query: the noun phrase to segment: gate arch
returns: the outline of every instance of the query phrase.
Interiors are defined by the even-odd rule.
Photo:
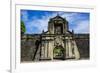
[[[60,45],[61,46],[56,46],[53,50],[53,59],[57,59],[61,60],[65,59],[65,48],[64,48]]]

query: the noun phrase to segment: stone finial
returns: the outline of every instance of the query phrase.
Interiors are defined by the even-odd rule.
[[[57,13],[57,16],[59,16],[59,13]]]
[[[42,33],[44,33],[44,29],[43,28]]]
[[[74,35],[74,30],[72,28],[72,32]]]

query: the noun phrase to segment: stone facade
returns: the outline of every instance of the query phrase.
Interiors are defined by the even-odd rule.
[[[25,44],[23,44],[22,45],[23,40],[27,43],[26,45],[29,45],[27,46],[31,48],[26,50],[31,52],[28,52],[28,54],[30,53],[29,58],[30,56],[30,60],[38,61],[43,60],[51,60],[58,59],[62,60],[71,59],[79,59],[81,58],[80,49],[79,50],[77,40],[82,39],[84,40],[85,39],[88,39],[89,42],[89,35],[85,38],[84,37],[84,35],[82,35],[83,37],[80,37],[80,35],[78,36],[79,35],[75,35],[74,31],[69,31],[69,27],[68,22],[67,20],[63,18],[58,15],[55,17],[50,19],[48,23],[48,31],[44,32],[44,30],[41,34],[33,35],[35,36],[31,35],[23,35],[21,39],[22,43],[21,41],[21,60],[24,61],[25,61],[25,58],[23,58],[25,54],[24,55],[25,50],[22,49],[25,49]],[[33,42],[28,43],[27,41],[27,37],[29,42],[29,40]],[[87,53],[89,56],[89,51]],[[89,46],[88,44],[87,46]]]
[[[63,54],[62,59],[72,58],[79,59],[80,57],[80,55],[75,41],[73,35],[75,34],[73,32],[69,31],[68,25],[68,21],[67,21],[63,18],[58,15],[55,17],[50,19],[50,21],[48,23],[48,31],[47,32],[43,32],[41,36],[41,59],[51,58],[49,59],[53,60],[55,56],[54,57],[54,52],[53,52],[56,46],[57,47],[59,48],[60,46],[60,49],[64,49],[64,52],[61,54]]]

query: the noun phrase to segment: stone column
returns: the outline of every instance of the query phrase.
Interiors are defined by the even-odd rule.
[[[66,53],[66,57],[67,59],[69,55],[68,52],[69,52],[68,45],[68,40],[65,40],[65,45]]]
[[[49,40],[48,45],[48,58],[52,57],[51,56],[50,52],[51,50],[50,44],[51,42]]]
[[[72,44],[70,39],[68,40],[69,52],[69,58],[72,58],[73,57],[72,50]]]
[[[50,26],[49,30],[50,28],[50,34],[54,34],[54,23],[51,23]]]
[[[65,22],[64,27],[64,33],[66,33],[67,29],[66,30],[67,27]]]
[[[45,42],[45,49],[44,50],[45,58],[47,58],[47,46],[48,42],[46,40]]]
[[[80,57],[79,51],[75,41],[73,41],[74,47],[74,49],[75,59],[79,59]]]
[[[52,61],[53,59],[53,54],[54,44],[53,46],[54,41],[50,41],[50,57]]]
[[[52,59],[52,41],[49,41],[48,46],[49,44],[48,49],[48,58]]]
[[[48,49],[49,45],[48,47],[49,41],[47,41],[47,46],[46,44],[47,47],[46,52],[46,56],[48,59]]]
[[[42,41],[41,48],[41,59],[44,58],[44,46]]]

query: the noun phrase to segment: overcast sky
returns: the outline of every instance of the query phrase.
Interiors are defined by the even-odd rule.
[[[66,18],[66,19],[69,23],[69,30],[73,31],[71,30],[73,29],[75,33],[89,33],[89,19],[90,15],[91,14],[87,13],[79,12],[81,13],[77,12],[68,12],[54,11],[41,11],[37,10],[39,11],[33,10],[21,10],[21,20],[25,23],[26,31],[25,33],[30,34],[36,33],[40,33],[43,31],[41,30],[47,31],[48,23],[49,19],[55,17],[58,13],[61,17],[65,18]]]

